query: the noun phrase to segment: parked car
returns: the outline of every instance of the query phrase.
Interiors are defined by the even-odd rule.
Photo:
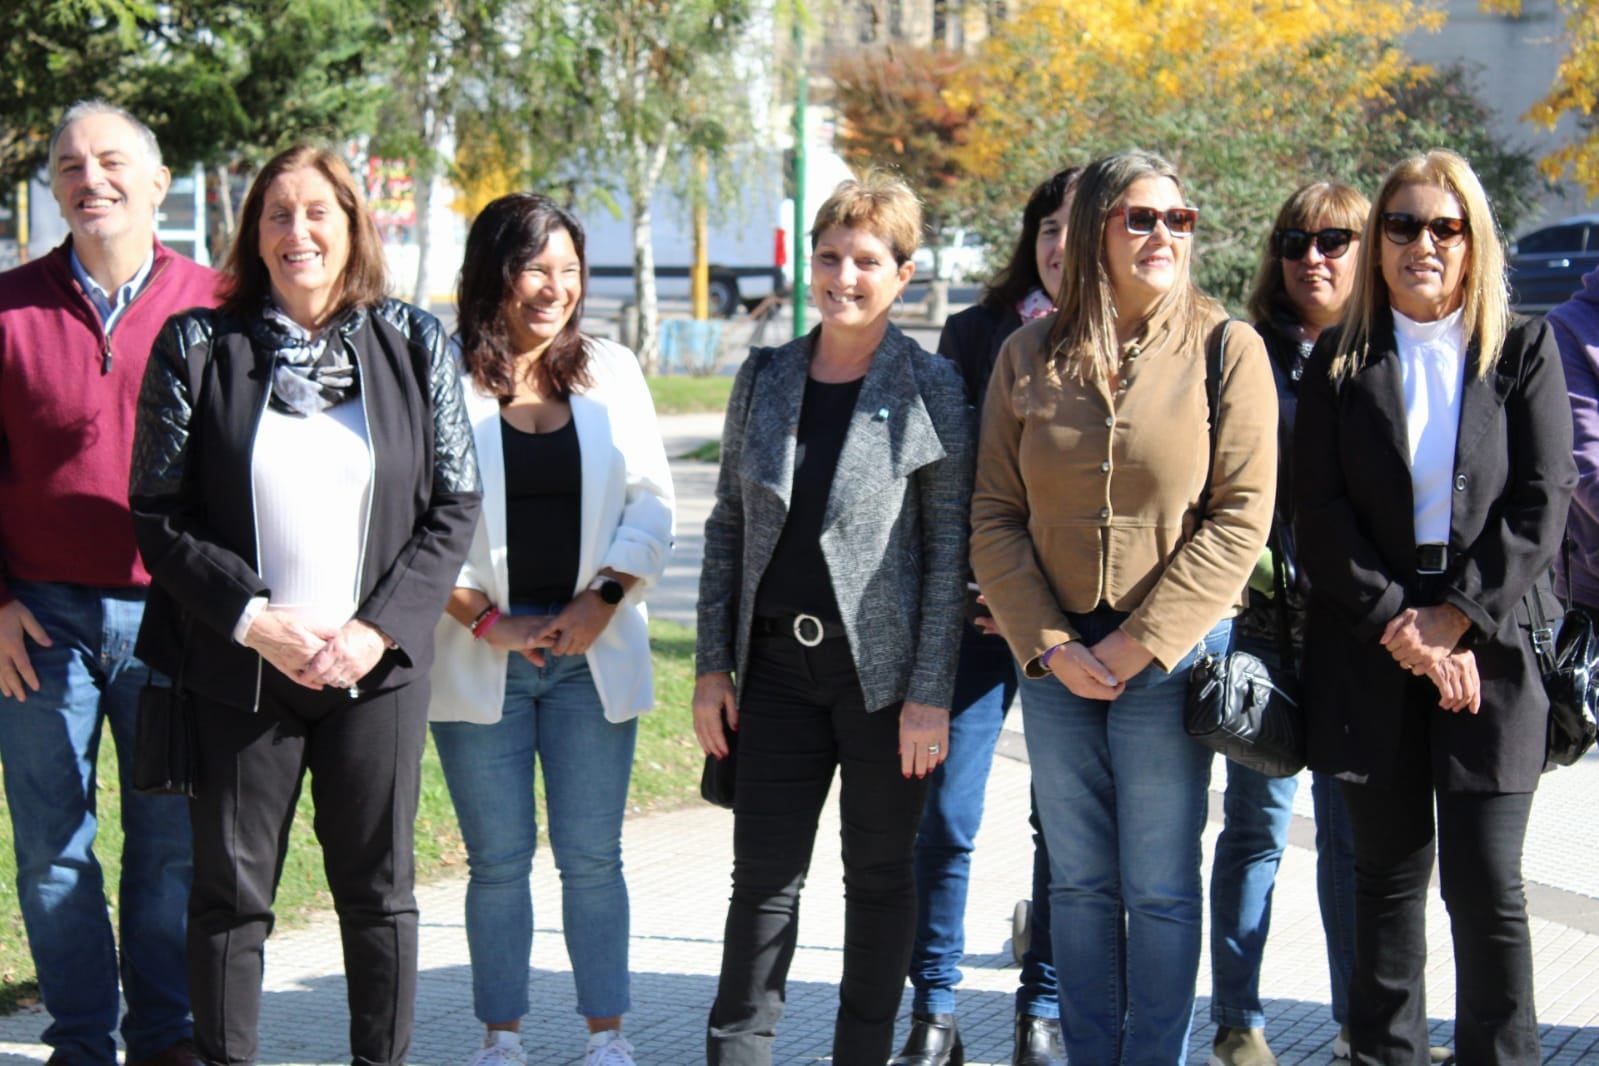
[[[1525,312],[1542,312],[1567,299],[1580,288],[1582,276],[1599,266],[1599,214],[1585,214],[1571,217],[1523,235],[1511,244],[1508,264],[1513,304],[1517,310]]]
[[[986,269],[987,249],[976,233],[960,228],[945,232],[945,242],[939,249],[937,268],[935,273],[935,250],[924,244],[912,255],[916,270],[913,281],[929,281],[935,278],[956,284],[982,277]]]

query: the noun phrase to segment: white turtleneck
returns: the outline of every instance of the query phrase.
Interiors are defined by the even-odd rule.
[[[1449,542],[1454,463],[1461,404],[1461,390],[1465,369],[1465,347],[1462,329],[1462,310],[1431,322],[1417,322],[1396,311],[1392,312],[1401,371],[1413,490],[1415,539],[1418,544]]]

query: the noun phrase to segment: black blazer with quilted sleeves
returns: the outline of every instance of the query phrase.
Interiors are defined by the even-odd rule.
[[[257,571],[256,527],[250,466],[256,430],[270,388],[271,356],[255,350],[248,323],[213,310],[194,310],[171,318],[154,345],[138,402],[130,492],[135,534],[153,581],[138,641],[138,656],[172,676],[183,666],[185,687],[223,703],[250,709],[258,702],[262,662],[257,653],[231,641],[232,628],[251,598],[269,594]],[[434,628],[474,533],[481,495],[471,428],[465,411],[459,373],[437,320],[423,310],[389,299],[345,323],[357,359],[374,463],[374,476],[356,616],[376,626],[396,644],[361,683],[363,690],[391,688],[425,676],[432,662]]]

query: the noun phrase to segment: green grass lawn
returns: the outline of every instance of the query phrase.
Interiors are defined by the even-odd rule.
[[[693,630],[672,623],[654,620],[650,627],[656,674],[657,710],[641,719],[631,785],[630,814],[674,807],[698,798],[698,778],[704,758],[693,736],[690,708],[693,684]],[[431,737],[424,755],[416,839],[418,880],[465,875],[465,851]],[[16,897],[15,863],[9,811],[0,795],[0,1014],[35,1001],[37,988]],[[312,833],[308,788],[302,794],[275,907],[280,926],[292,926],[332,904],[322,870],[321,853]],[[100,827],[96,848],[107,885],[117,884],[121,855],[120,796],[114,747],[106,742],[100,750],[98,800]],[[541,782],[539,790],[541,837],[544,823]]]
[[[726,409],[734,380],[732,376],[720,375],[715,376],[672,375],[647,378],[648,386],[658,414],[672,414],[722,412]]]

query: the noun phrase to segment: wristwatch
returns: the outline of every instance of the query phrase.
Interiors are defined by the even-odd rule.
[[[618,605],[623,599],[625,592],[623,585],[618,581],[606,575],[602,574],[596,577],[586,589],[598,592],[602,601],[606,604],[612,606]]]

